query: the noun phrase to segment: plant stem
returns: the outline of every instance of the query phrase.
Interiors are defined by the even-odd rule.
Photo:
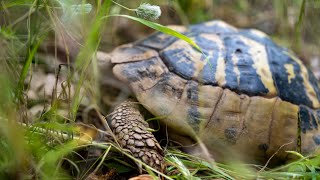
[[[124,6],[112,0],[112,2],[121,7],[130,11],[136,11],[136,9],[131,9]]]

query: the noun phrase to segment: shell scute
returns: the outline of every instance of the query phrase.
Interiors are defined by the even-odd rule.
[[[233,33],[238,31],[236,28],[222,21],[218,20],[213,20],[215,21],[211,21],[204,23],[193,25],[190,27],[190,31],[193,33],[198,33],[196,34],[203,33],[213,33],[217,34],[224,33]]]
[[[111,61],[116,64],[119,63],[125,63],[130,62],[141,61],[152,58],[152,57],[156,57],[158,56],[158,52],[154,50],[147,48],[138,46],[134,46],[131,44],[126,44],[128,45],[123,45],[117,48],[112,52],[111,57]]]

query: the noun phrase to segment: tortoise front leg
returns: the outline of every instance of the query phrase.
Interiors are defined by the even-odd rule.
[[[144,119],[139,110],[139,105],[131,100],[127,100],[114,109],[111,119],[109,120],[109,124],[119,143],[123,148],[128,150],[132,153],[134,157],[139,159],[143,162],[158,170],[163,170],[164,159],[163,156],[163,151],[161,147],[151,132],[147,131],[148,123]]]

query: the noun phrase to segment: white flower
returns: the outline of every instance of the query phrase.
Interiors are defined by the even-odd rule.
[[[147,3],[145,3],[141,4],[136,10],[136,13],[138,17],[149,20],[154,20],[158,19],[161,15],[161,11],[160,7],[155,5],[151,5]]]

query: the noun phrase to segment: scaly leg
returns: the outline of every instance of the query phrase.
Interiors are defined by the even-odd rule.
[[[119,143],[124,149],[128,149],[133,155],[134,157],[139,159],[143,162],[158,170],[162,171],[164,163],[163,155],[163,151],[161,147],[151,132],[147,131],[148,123],[144,119],[139,110],[139,105],[131,100],[127,100],[116,107],[112,114],[111,120],[109,121],[110,126],[116,137]]]

